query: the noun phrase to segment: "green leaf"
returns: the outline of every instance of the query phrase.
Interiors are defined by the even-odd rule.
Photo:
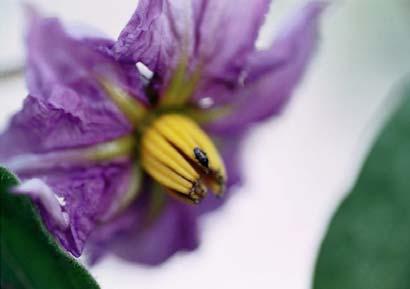
[[[385,127],[369,155],[363,167],[357,182],[351,193],[343,202],[334,216],[322,245],[316,266],[313,289],[410,289],[410,89],[407,89],[407,94],[396,112]]]
[[[73,259],[60,250],[54,239],[52,239],[44,229],[36,211],[28,197],[12,195],[8,191],[10,187],[18,184],[17,179],[10,173],[0,166],[0,247],[1,251],[0,260],[0,288],[5,289],[88,289],[100,288],[85,269]]]

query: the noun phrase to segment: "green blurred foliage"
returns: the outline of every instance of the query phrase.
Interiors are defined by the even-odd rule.
[[[31,202],[27,197],[13,195],[8,193],[9,188],[18,183],[17,179],[11,174],[4,169],[0,167],[0,247],[1,251],[0,258],[0,288],[5,289],[88,289],[100,288],[84,268],[73,259],[61,251],[53,239],[48,235],[43,227],[38,215]]]
[[[404,97],[396,112],[380,134],[363,167],[357,182],[352,191],[342,203],[332,220],[322,245],[316,266],[313,284],[313,289],[410,289],[410,88],[408,88]]]

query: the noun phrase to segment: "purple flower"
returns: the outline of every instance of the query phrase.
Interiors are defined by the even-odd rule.
[[[80,256],[87,244],[90,261],[95,261],[109,251],[129,260],[149,264],[161,263],[178,250],[193,250],[198,246],[197,221],[200,216],[219,207],[229,196],[231,187],[241,181],[238,159],[241,141],[252,126],[279,113],[302,77],[314,50],[317,39],[318,17],[325,5],[321,2],[311,2],[304,7],[284,26],[280,35],[267,50],[255,50],[255,41],[270,4],[270,0],[140,0],[138,8],[116,41],[98,38],[74,37],[55,19],[43,19],[31,10],[28,38],[27,79],[29,93],[20,112],[13,117],[8,128],[0,137],[0,159],[2,164],[16,172],[24,183],[14,191],[30,195],[37,205],[48,230],[58,239],[62,246],[75,256]],[[205,197],[208,191],[218,197],[224,198]]]

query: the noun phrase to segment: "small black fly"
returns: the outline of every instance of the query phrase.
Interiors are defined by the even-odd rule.
[[[195,147],[193,151],[194,151],[195,157],[200,164],[206,168],[208,168],[209,164],[209,160],[206,153],[199,148],[197,147]]]

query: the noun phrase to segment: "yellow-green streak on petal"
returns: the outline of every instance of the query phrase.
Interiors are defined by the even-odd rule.
[[[201,65],[197,65],[193,71],[189,71],[189,51],[188,53],[189,39],[188,34],[189,21],[185,18],[186,26],[185,24],[186,30],[183,39],[181,56],[177,66],[175,69],[167,87],[161,99],[160,106],[164,107],[169,106],[179,106],[185,103],[190,99],[194,92],[199,82],[201,75]]]
[[[183,56],[180,61],[168,85],[161,100],[160,106],[164,107],[167,106],[176,106],[184,104],[192,96],[200,78],[200,69],[198,68],[189,75],[188,68],[188,56]]]
[[[194,108],[188,109],[186,110],[186,114],[190,116],[193,119],[200,124],[205,125],[214,121],[221,118],[228,116],[234,109],[233,107],[229,105],[225,105],[225,106],[204,109],[198,108]]]
[[[78,148],[54,151],[54,152],[39,154],[25,154],[16,156],[6,161],[4,165],[15,172],[20,172],[34,170],[51,169],[62,165],[67,166],[72,166],[103,162],[108,161],[112,161],[131,158],[134,152],[136,143],[134,138],[131,134],[108,142],[98,144],[84,148]]]
[[[122,193],[121,198],[116,201],[111,208],[109,213],[105,216],[107,220],[118,214],[128,207],[139,195],[142,182],[142,172],[141,168],[137,163],[133,163],[129,179],[129,182],[125,184],[126,188],[120,188],[124,190]]]
[[[157,217],[159,217],[166,203],[166,199],[164,190],[158,183],[154,183],[152,189],[149,202],[145,224],[145,226],[150,226],[155,221]]]
[[[97,161],[101,161],[114,159],[118,157],[125,156],[131,156],[134,150],[135,146],[135,141],[133,136],[129,135],[114,140],[109,142],[103,143],[86,149],[87,151],[86,155],[89,160]]]
[[[142,119],[143,119],[148,109],[144,106],[125,91],[118,86],[113,84],[108,81],[104,79],[100,79],[100,82],[107,94],[134,127],[137,127]]]

